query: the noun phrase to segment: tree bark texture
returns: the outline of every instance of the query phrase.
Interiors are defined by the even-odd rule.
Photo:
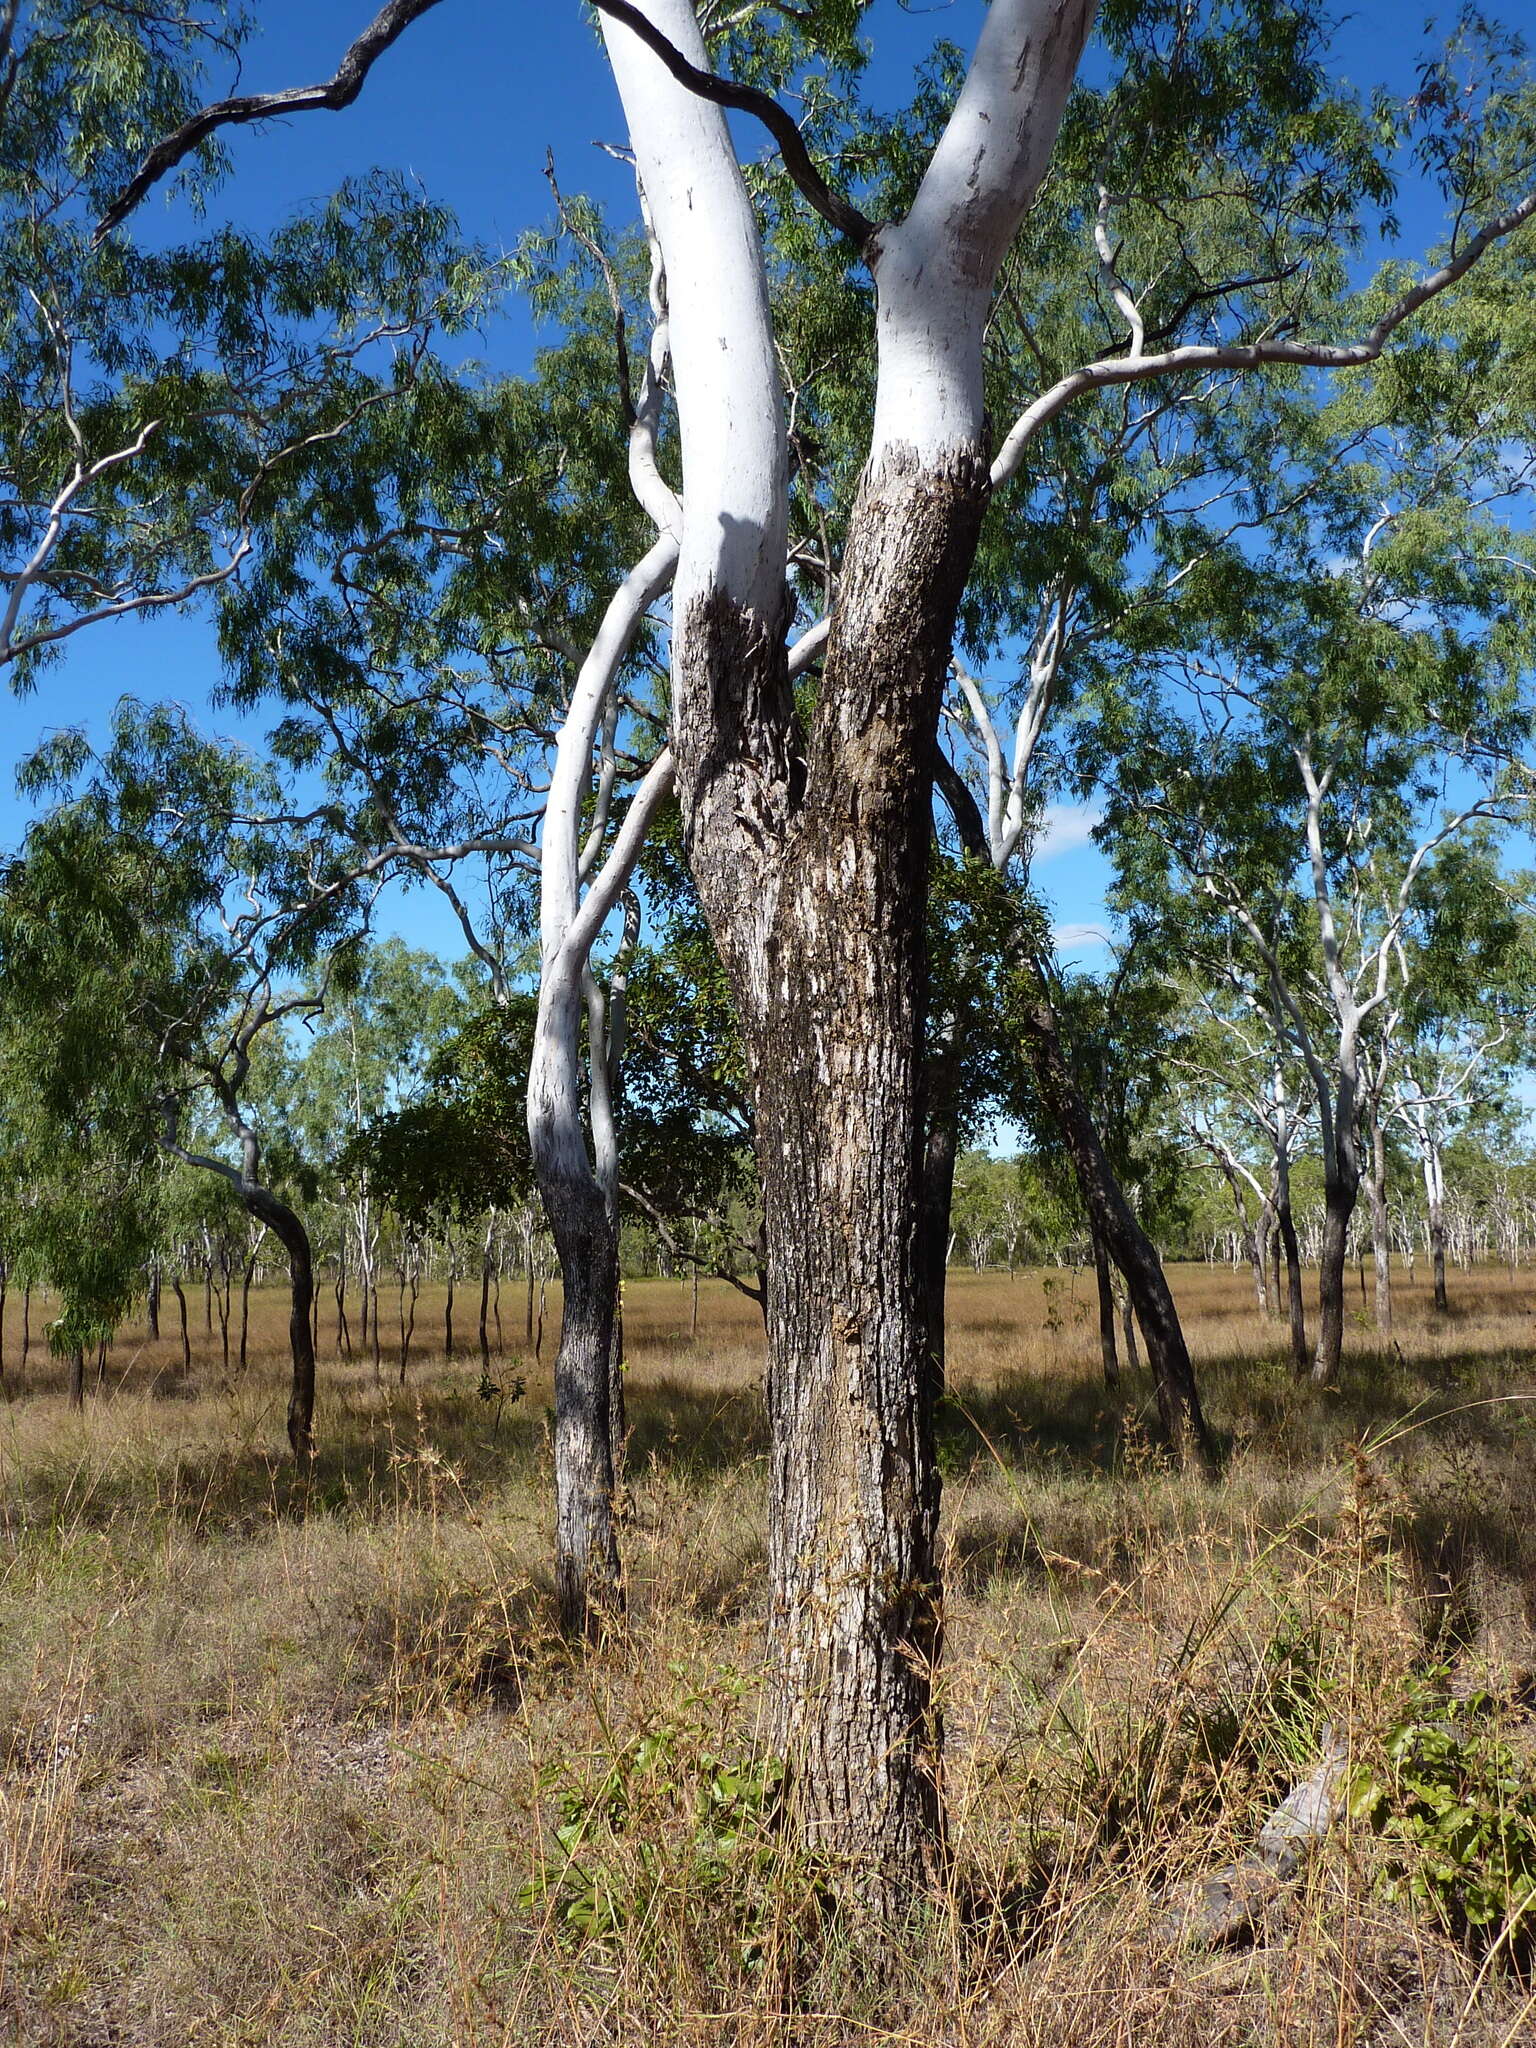
[[[788,688],[777,635],[719,603],[684,634],[699,670],[684,678],[680,786],[690,863],[738,1000],[750,1050],[767,1243],[770,1634],[776,1676],[773,1741],[791,1765],[790,1795],[805,1835],[871,1868],[887,1898],[905,1897],[930,1878],[943,1851],[931,1682],[942,1632],[935,1546],[940,1488],[933,1450],[932,1379],[917,1265],[923,1181],[922,1034],[932,752],[957,603],[976,548],[986,471],[974,455],[931,468],[896,450],[863,479],[850,526],[839,603],[802,781],[792,760]],[[727,689],[768,713],[729,721],[696,751],[685,743],[691,706],[718,718]]]
[[[1342,1355],[1349,1229],[1358,1197],[1359,1176],[1352,1139],[1339,1132],[1339,1164],[1325,1185],[1325,1208],[1319,1264],[1319,1338],[1311,1375],[1315,1384],[1326,1387],[1337,1383]]]
[[[1046,167],[1092,12],[1090,0],[993,0],[967,80],[906,218],[870,235],[866,250],[876,281],[879,367],[870,454],[852,509],[811,734],[802,742],[784,647],[787,446],[767,283],[753,210],[721,110],[680,89],[629,30],[603,24],[665,270],[685,491],[672,614],[673,742],[688,861],[737,1001],[751,1076],[767,1241],[770,1643],[774,1740],[803,1837],[868,1873],[862,1896],[883,1912],[909,1899],[943,1859],[932,1680],[942,1626],[935,1547],[939,1492],[918,1267],[922,1171],[923,946],[936,731],[959,600],[973,563],[987,491],[982,345],[994,278]],[[696,14],[686,0],[645,0],[645,13],[691,64],[709,63]]]
[[[616,1480],[611,1429],[611,1367],[619,1250],[601,1193],[588,1170],[565,1176],[541,1175],[542,1193],[560,1264],[563,1293],[561,1332],[555,1370],[556,1581],[561,1627],[573,1638],[595,1639],[623,1603],[613,1504]]]
[[[313,1427],[316,1389],[316,1362],[311,1313],[314,1295],[312,1250],[307,1230],[298,1215],[267,1188],[245,1184],[240,1187],[241,1199],[250,1214],[267,1227],[281,1244],[288,1259],[290,1287],[289,1337],[291,1360],[291,1381],[287,1417],[287,1434],[294,1456],[301,1466],[307,1466],[314,1455]]]

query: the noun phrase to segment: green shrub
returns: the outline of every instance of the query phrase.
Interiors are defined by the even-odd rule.
[[[1363,1766],[1355,1775],[1349,1803],[1353,1816],[1367,1821],[1385,1846],[1384,1881],[1391,1896],[1429,1903],[1452,1932],[1480,1947],[1499,1945],[1514,1954],[1528,1952],[1536,1918],[1536,1775],[1496,1731],[1497,1702],[1485,1692],[1455,1699],[1447,1694],[1448,1669],[1441,1665],[1420,1676],[1409,1690],[1402,1715],[1388,1733],[1379,1767]]]

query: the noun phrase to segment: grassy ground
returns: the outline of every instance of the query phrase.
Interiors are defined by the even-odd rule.
[[[1169,1473],[1147,1444],[1144,1381],[1113,1405],[1099,1382],[1089,1281],[1069,1275],[953,1277],[951,1383],[942,1432],[949,1584],[946,1710],[954,1871],[884,1983],[869,1982],[855,1930],[826,1906],[824,1881],[772,1833],[758,1730],[763,1551],[759,1332],[751,1304],[709,1287],[694,1342],[685,1287],[654,1281],[626,1289],[632,1421],[626,1511],[630,1622],[599,1652],[573,1661],[550,1626],[548,1359],[507,1358],[442,1358],[440,1297],[423,1300],[410,1375],[322,1358],[321,1457],[301,1492],[282,1457],[281,1300],[257,1294],[246,1375],[227,1381],[194,1299],[194,1365],[126,1330],[83,1417],[69,1414],[59,1371],[35,1352],[22,1372],[14,1296],[3,1333],[9,1400],[0,1415],[0,2039],[32,2047],[464,2047],[533,2042],[1056,2044],[1407,2044],[1507,2048],[1536,2039],[1528,1953],[1463,1924],[1477,1853],[1445,1872],[1424,1847],[1346,1824],[1237,1947],[1192,1948],[1168,1912],[1183,1882],[1241,1853],[1333,1725],[1403,1806],[1381,1744],[1390,1730],[1458,1713],[1440,1697],[1490,1694],[1456,1796],[1512,1826],[1533,1786],[1529,1710],[1536,1653],[1536,1277],[1453,1274],[1453,1314],[1435,1319],[1424,1288],[1400,1288],[1396,1342],[1354,1330],[1342,1394],[1319,1399],[1290,1381],[1279,1324],[1260,1324],[1241,1278],[1191,1267],[1174,1276],[1226,1462],[1218,1485]]]

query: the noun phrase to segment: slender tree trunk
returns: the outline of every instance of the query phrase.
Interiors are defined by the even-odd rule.
[[[1122,1275],[1122,1295],[1120,1305],[1121,1329],[1124,1340],[1127,1370],[1135,1373],[1140,1367],[1135,1311],[1129,1287],[1124,1286]]]
[[[290,1285],[290,1321],[291,1386],[287,1415],[287,1433],[294,1457],[305,1468],[313,1458],[316,1363],[311,1312],[314,1294],[312,1249],[306,1228],[295,1212],[266,1188],[242,1188],[242,1199],[248,1209],[278,1240],[288,1257]]]
[[[1390,1333],[1393,1323],[1390,1261],[1391,1233],[1387,1196],[1385,1133],[1379,1117],[1373,1114],[1371,1124],[1371,1172],[1369,1178],[1369,1194],[1371,1215],[1376,1329],[1382,1333]]]
[[[30,1319],[32,1288],[31,1282],[28,1280],[23,1283],[23,1326],[20,1364],[23,1371],[28,1361],[31,1342],[31,1323]]]
[[[1305,1306],[1300,1251],[1291,1204],[1288,1177],[1277,1194],[1276,1213],[1279,1239],[1284,1251],[1286,1274],[1286,1296],[1293,1367],[1298,1377],[1305,1377],[1310,1367],[1305,1324]]]
[[[451,1361],[455,1355],[454,1330],[453,1319],[455,1277],[454,1261],[450,1257],[447,1267],[447,1294],[445,1308],[444,1335],[445,1359]]]
[[[172,1286],[178,1305],[183,1368],[184,1373],[190,1373],[192,1361],[189,1332],[189,1312],[187,1298],[178,1273],[172,1276]]]
[[[76,1346],[70,1354],[70,1371],[68,1396],[70,1409],[79,1412],[83,1412],[85,1381],[85,1361],[83,1347]]]
[[[1106,1387],[1113,1389],[1119,1386],[1120,1372],[1116,1341],[1116,1313],[1110,1261],[1101,1236],[1090,1221],[1090,1235],[1097,1286],[1101,1356]]]
[[[352,1355],[351,1331],[346,1311],[346,1266],[345,1239],[343,1234],[343,1244],[337,1255],[336,1276],[334,1289],[336,1312],[336,1334],[337,1356],[350,1359]]]
[[[1350,1164],[1341,1163],[1325,1185],[1325,1207],[1319,1263],[1319,1338],[1311,1374],[1315,1384],[1326,1387],[1336,1384],[1342,1355],[1349,1231],[1358,1196],[1359,1170],[1353,1164],[1353,1146],[1346,1144],[1341,1133],[1340,1150],[1350,1152]]]
[[[248,1351],[250,1295],[256,1262],[256,1254],[254,1250],[246,1263],[242,1279],[238,1363],[238,1374],[243,1378],[247,1369]]]
[[[957,1118],[946,1070],[930,1076],[929,1118],[923,1160],[918,1260],[920,1309],[930,1381],[929,1399],[936,1402],[944,1393],[946,1345],[945,1322],[950,1221],[958,1147]]]
[[[148,1334],[151,1341],[158,1341],[160,1336],[160,1323],[161,1271],[158,1261],[151,1261],[149,1269],[146,1303]]]
[[[596,1638],[614,1611],[622,1608],[622,1586],[613,1511],[615,1477],[611,1403],[613,1324],[618,1275],[617,1244],[598,1185],[588,1173],[541,1178],[546,1213],[555,1239],[562,1283],[561,1333],[555,1371],[556,1578],[562,1628],[570,1635]]]
[[[1162,1429],[1170,1447],[1181,1459],[1192,1451],[1208,1463],[1214,1454],[1180,1320],[1158,1253],[1138,1223],[1104,1153],[1089,1112],[1069,1068],[1061,1046],[1054,1013],[1036,977],[1034,994],[1020,1003],[1018,1017],[1044,1107],[1067,1148],[1085,1206],[1106,1249],[1121,1272],[1135,1308],[1154,1379]]]
[[[490,1355],[488,1325],[491,1272],[490,1254],[488,1244],[483,1257],[478,1326],[479,1345],[483,1372],[489,1373]]]
[[[1424,1154],[1424,1169],[1433,1278],[1434,1305],[1437,1312],[1448,1313],[1448,1296],[1446,1280],[1446,1250],[1447,1238],[1444,1207],[1444,1180],[1438,1149],[1430,1145]]]
[[[226,1245],[221,1252],[221,1278],[214,1286],[214,1303],[218,1318],[221,1343],[223,1375],[227,1381],[230,1371],[230,1333],[232,1278],[232,1267]]]

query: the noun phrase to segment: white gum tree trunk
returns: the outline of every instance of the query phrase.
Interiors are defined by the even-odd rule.
[[[583,1107],[581,1034],[591,950],[628,880],[651,816],[671,787],[671,754],[662,755],[638,788],[606,861],[587,879],[595,857],[584,860],[583,799],[591,783],[593,751],[619,667],[650,604],[665,590],[677,560],[677,537],[666,530],[617,590],[578,678],[558,740],[540,847],[541,980],[530,1067],[528,1121],[531,1155],[561,1268],[563,1321],[555,1368],[556,1579],[562,1626],[572,1635],[593,1635],[623,1598],[613,1508],[615,1482],[614,1320],[618,1280],[618,1222],[600,1174],[613,1137],[606,1119],[597,1133],[597,1164],[589,1148]],[[607,1107],[607,1049],[598,1035],[588,1050],[603,1086],[593,1094],[599,1109]]]
[[[771,1630],[776,1678],[773,1726],[802,1832],[871,1872],[871,1899],[899,1901],[930,1876],[943,1845],[932,1677],[940,1646],[936,1477],[917,1285],[924,924],[934,742],[959,600],[972,564],[990,483],[983,437],[981,339],[995,274],[1047,162],[1093,11],[1091,0],[993,0],[968,82],[906,220],[878,230],[865,249],[878,289],[879,382],[870,452],[853,509],[812,730],[798,732],[785,655],[786,446],[764,267],[753,215],[722,112],[683,86],[636,34],[606,14],[602,23],[666,272],[683,467],[683,530],[674,601],[672,668],[677,781],[690,866],[737,999],[752,1075],[768,1244]],[[689,0],[645,0],[644,14],[694,66],[708,63]]]

